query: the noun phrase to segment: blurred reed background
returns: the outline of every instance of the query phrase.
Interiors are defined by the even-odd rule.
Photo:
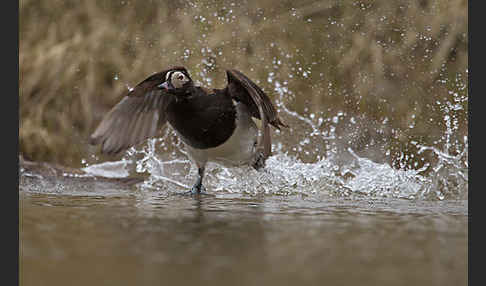
[[[311,120],[315,114],[327,120],[344,113],[354,123],[341,134],[359,150],[365,148],[374,140],[386,140],[389,152],[402,154],[412,147],[410,141],[433,146],[444,145],[444,134],[452,130],[457,141],[467,134],[468,30],[467,0],[440,0],[313,1],[247,1],[144,1],[106,0],[96,1],[52,0],[46,1],[20,0],[19,49],[20,153],[28,160],[53,162],[76,167],[92,151],[87,145],[87,138],[106,111],[119,101],[125,91],[150,75],[172,65],[185,65],[195,80],[207,86],[222,87],[226,81],[224,69],[237,68],[260,84],[278,106],[284,101],[286,107]],[[345,136],[354,132],[358,128],[362,134],[357,139]],[[445,115],[455,120],[444,120]]]

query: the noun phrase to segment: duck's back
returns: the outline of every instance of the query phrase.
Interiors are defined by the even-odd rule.
[[[215,90],[213,94],[208,94],[200,88],[198,88],[187,97],[176,97],[168,106],[167,111],[168,121],[177,132],[185,143],[195,148],[204,149],[216,147],[224,143],[234,132],[236,125],[235,126],[236,111],[231,98],[221,91]]]

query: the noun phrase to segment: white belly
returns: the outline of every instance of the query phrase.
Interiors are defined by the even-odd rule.
[[[236,104],[236,128],[230,138],[226,142],[219,146],[213,148],[203,149],[197,149],[185,144],[188,154],[198,167],[203,167],[207,161],[215,161],[226,165],[235,166],[248,164],[254,154],[257,140],[258,132],[257,126],[249,114],[246,107],[242,104]]]

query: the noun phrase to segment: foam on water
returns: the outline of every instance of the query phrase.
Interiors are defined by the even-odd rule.
[[[124,159],[123,160],[110,162],[102,162],[104,163],[90,165],[81,169],[85,172],[92,175],[97,176],[113,178],[121,178],[129,176],[129,172],[127,168],[128,164],[132,162]]]
[[[386,163],[378,163],[358,155],[350,148],[346,149],[353,159],[344,164],[335,164],[338,154],[309,163],[304,162],[298,158],[280,151],[268,158],[265,169],[257,171],[250,167],[228,167],[212,162],[208,163],[204,184],[211,193],[239,193],[253,195],[309,195],[316,194],[334,196],[342,196],[361,195],[371,197],[389,197],[411,199],[426,199],[441,200],[445,198],[464,198],[467,194],[468,181],[466,168],[460,163],[467,152],[467,146],[461,154],[452,156],[432,147],[420,146],[420,152],[433,151],[440,159],[435,166],[428,164],[418,169],[405,168],[397,170]],[[146,147],[139,151],[132,149],[126,157],[144,154],[142,160],[132,160],[124,159],[118,162],[95,164],[83,170],[89,173],[113,177],[123,177],[131,169],[138,173],[149,173],[149,176],[139,187],[145,190],[163,190],[171,192],[183,192],[191,187],[196,177],[196,169],[185,156],[182,150],[162,160],[155,151],[157,139],[153,139]],[[113,176],[112,166],[119,166],[118,173]],[[425,176],[426,171],[431,171]]]

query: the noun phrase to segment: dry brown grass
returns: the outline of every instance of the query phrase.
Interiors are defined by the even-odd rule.
[[[225,81],[223,70],[228,67],[240,69],[254,79],[258,79],[265,90],[271,91],[276,80],[290,89],[286,104],[303,114],[321,111],[332,113],[337,110],[363,114],[378,121],[388,117],[392,126],[406,133],[412,109],[416,117],[417,125],[410,136],[426,138],[434,132],[427,120],[433,115],[440,124],[442,113],[428,109],[438,101],[453,100],[450,91],[466,95],[468,52],[467,0],[440,1],[436,0],[408,1],[252,1],[86,1],[58,0],[44,1],[20,0],[19,82],[20,114],[20,151],[26,158],[77,165],[86,152],[86,139],[104,112],[118,101],[122,92],[151,74],[171,65],[180,64],[187,66],[194,78],[207,85],[222,86]],[[467,101],[461,103],[464,108],[457,116],[463,133],[467,132]],[[270,75],[274,83],[267,82]]]

